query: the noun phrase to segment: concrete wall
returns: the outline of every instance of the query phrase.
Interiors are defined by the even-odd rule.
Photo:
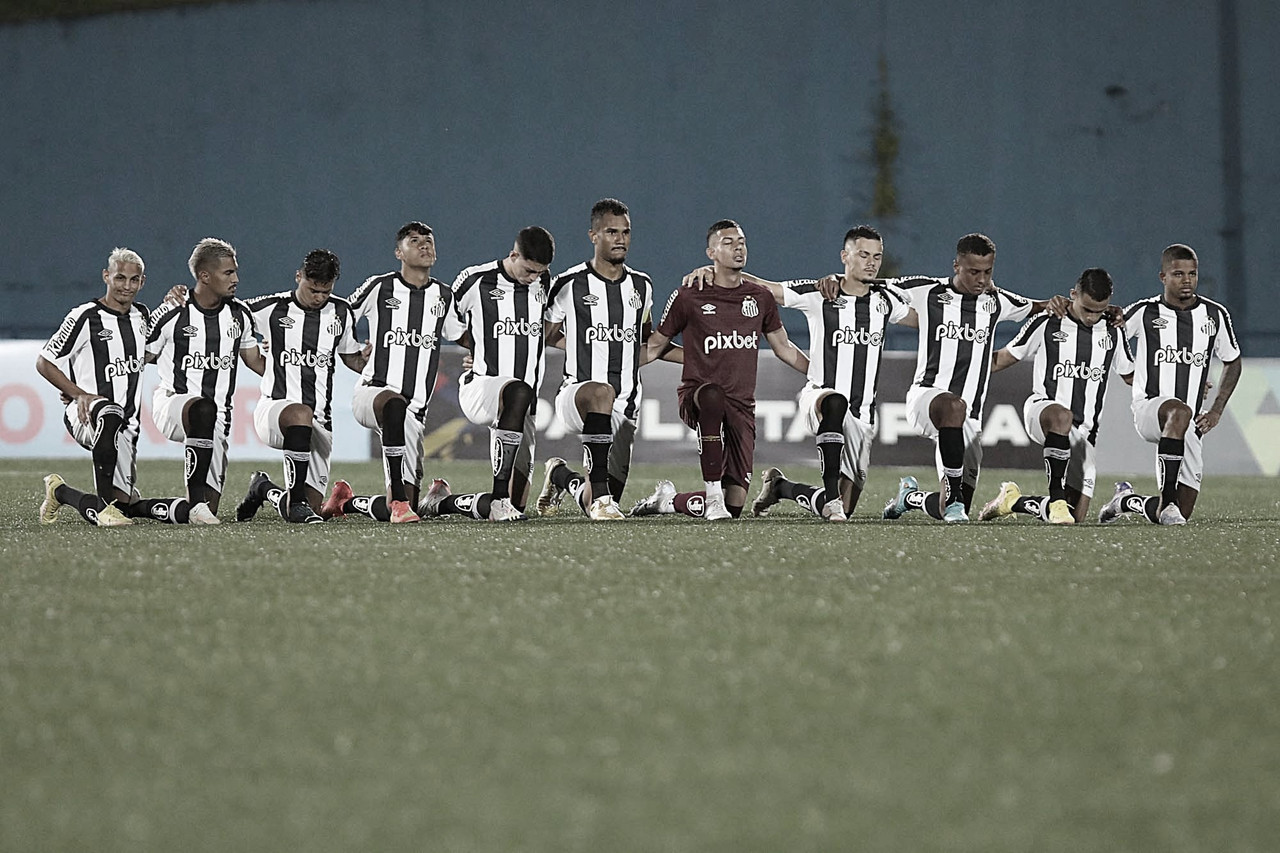
[[[485,4],[299,1],[222,5],[0,28],[0,296],[6,305],[0,335],[46,337],[70,305],[101,292],[98,274],[112,245],[129,244],[149,261],[149,301],[186,276],[185,260],[196,240],[212,233],[240,248],[243,296],[281,289],[309,247],[331,246],[345,261],[339,293],[392,266],[391,235],[404,220],[421,217],[438,228],[440,278],[505,252],[519,226],[541,222],[558,236],[558,269],[587,256],[586,211],[604,194],[629,202],[636,230],[631,260],[669,291],[683,271],[701,262],[705,226],[724,215],[743,222],[751,242],[751,269],[774,278],[834,270],[840,239],[849,224],[867,218],[877,52],[884,48],[901,139],[898,180],[902,217],[881,222],[905,271],[947,273],[956,237],[969,230],[987,231],[999,244],[998,282],[1031,295],[1065,290],[1084,266],[1102,265],[1114,272],[1122,302],[1153,292],[1159,250],[1170,241],[1187,241],[1201,252],[1205,293],[1225,294],[1217,11],[1213,4],[1085,1],[1066,8],[1050,2],[854,4],[495,2]],[[1249,356],[1280,352],[1280,318],[1265,309],[1277,258],[1280,98],[1270,46],[1280,41],[1280,13],[1267,0],[1238,0],[1248,304],[1237,309]]]

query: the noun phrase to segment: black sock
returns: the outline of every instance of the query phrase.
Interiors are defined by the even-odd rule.
[[[963,428],[959,427],[943,427],[938,430],[938,448],[946,484],[946,494],[942,497],[946,505],[964,500],[963,485],[964,444]]]
[[[188,500],[193,504],[206,501],[208,485],[208,475],[212,460],[217,410],[214,402],[206,398],[201,398],[192,403],[187,413],[189,427],[185,444],[186,463],[185,468],[185,482]]]
[[[1158,467],[1160,483],[1160,498],[1163,505],[1177,502],[1178,488],[1178,479],[1185,449],[1185,440],[1165,437],[1160,437],[1158,444]]]
[[[123,508],[124,513],[131,518],[140,518],[153,520],[168,524],[188,524],[189,517],[190,502],[184,498],[169,497],[163,498],[141,499]]]
[[[1066,500],[1067,495],[1065,479],[1071,451],[1069,437],[1065,434],[1049,432],[1045,436],[1043,455],[1048,485],[1050,501]]]
[[[510,483],[516,456],[522,444],[523,433],[519,431],[494,428],[491,432],[493,441],[491,447],[491,459],[493,466],[493,478],[491,492],[496,499],[510,498]]]
[[[1146,496],[1134,494],[1122,499],[1121,506],[1124,511],[1142,514],[1150,523],[1159,524],[1159,513],[1162,503],[1161,496]]]
[[[313,429],[309,426],[298,425],[285,428],[283,432],[283,442],[285,485],[291,503],[306,502],[306,481],[308,474]]]
[[[344,514],[354,514],[363,515],[376,521],[389,522],[391,517],[387,497],[380,495],[378,496],[355,496],[347,500],[343,505],[342,510]]]
[[[589,412],[584,418],[581,436],[584,449],[584,463],[592,490],[593,498],[609,494],[608,459],[613,440],[611,416],[607,413]]]
[[[790,488],[786,490],[792,493],[792,499],[801,507],[817,515],[821,515],[822,508],[830,498],[825,487],[809,486],[802,484],[792,484]]]
[[[1045,511],[1049,499],[1043,496],[1022,496],[1013,503],[1012,511],[1016,513],[1025,514],[1045,520],[1048,520]]]
[[[929,493],[914,493],[921,495],[919,508],[932,518],[936,520],[942,520],[945,506],[943,502],[943,495],[939,492],[931,492]],[[909,504],[914,495],[910,495],[907,500]]]
[[[462,515],[477,519],[487,519],[495,496],[488,493],[473,493],[469,494],[452,494],[444,498],[438,507],[438,511],[440,515],[453,514]]]
[[[80,491],[64,484],[55,490],[55,497],[60,503],[73,507],[84,520],[92,525],[96,525],[98,512],[105,508],[106,502],[96,495]]]
[[[405,419],[407,415],[407,401],[398,396],[392,398],[385,403],[382,413],[382,435],[384,462],[391,500],[396,501],[406,501],[406,495],[403,479],[403,458],[405,454]]]
[[[105,502],[110,502],[114,495],[114,474],[118,458],[118,438],[123,425],[123,412],[118,405],[108,404],[98,409],[98,428],[92,448],[92,453],[95,487],[97,495]]]
[[[824,396],[820,404],[821,418],[817,428],[816,441],[822,478],[827,501],[840,496],[840,457],[844,447],[843,422],[848,410],[848,402],[844,396],[835,393]]]

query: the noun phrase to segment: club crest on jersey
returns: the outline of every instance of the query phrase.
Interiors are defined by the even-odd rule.
[[[287,329],[294,328],[295,322],[292,317],[284,316],[278,319],[278,326]]]
[[[716,306],[710,303],[706,303],[702,305],[701,304],[701,308],[703,315],[714,315],[716,312]]]
[[[431,307],[430,312],[433,316],[439,318],[444,316],[447,310],[446,302],[442,299],[437,299]]]
[[[891,314],[891,306],[888,299],[883,296],[879,296],[871,302],[878,313],[886,315]]]
[[[633,290],[628,299],[628,303],[632,309],[637,310],[642,309],[643,301],[639,292]]]
[[[1151,327],[1158,329],[1163,329],[1169,327],[1169,321],[1163,317],[1156,317],[1151,322]]]
[[[107,341],[114,339],[114,333],[109,329],[104,329],[98,332],[97,336],[100,340]]]
[[[1067,332],[1061,331],[1060,330],[1052,333],[1050,337],[1054,342],[1062,343],[1069,340],[1070,336]]]
[[[187,337],[195,338],[200,334],[200,330],[196,327],[192,325],[187,325],[181,329],[181,334]]]
[[[1114,336],[1109,333],[1098,340],[1098,347],[1104,351],[1110,351],[1116,347],[1116,342]]]
[[[743,299],[741,306],[741,312],[743,316],[750,317],[755,317],[759,315],[759,307],[754,297],[748,296]]]
[[[1201,328],[1200,331],[1207,336],[1213,336],[1217,334],[1218,328],[1216,321],[1210,317]]]
[[[230,338],[237,338],[241,337],[243,331],[242,327],[238,321],[232,321],[227,331],[226,336]]]
[[[978,301],[977,308],[984,313],[996,313],[998,310],[998,301],[995,296],[988,294],[984,294]]]
[[[488,296],[492,299],[497,300],[503,299],[506,295],[506,291],[501,288],[497,287],[488,292]]]
[[[581,301],[583,305],[593,307],[599,304],[599,297],[594,294],[586,294]]]
[[[340,336],[344,330],[344,321],[336,319],[326,327],[327,334],[334,336]]]
[[[402,303],[398,298],[391,297],[383,300],[383,307],[389,310],[395,310],[401,307]]]

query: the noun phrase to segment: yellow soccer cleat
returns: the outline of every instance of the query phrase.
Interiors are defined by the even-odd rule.
[[[1058,500],[1050,503],[1048,509],[1048,520],[1050,524],[1068,525],[1076,523],[1070,505],[1064,500]]]
[[[110,502],[102,510],[97,513],[96,520],[97,527],[113,527],[128,526],[133,524],[132,519],[126,517],[114,502]]]
[[[42,524],[52,524],[58,520],[59,511],[62,504],[57,498],[55,493],[59,486],[66,485],[61,475],[51,474],[44,477],[45,491],[45,496],[39,511],[39,519]]]
[[[1017,483],[1010,481],[1002,482],[1000,493],[983,507],[978,516],[978,521],[988,521],[1007,516],[1013,513],[1013,506],[1022,495]]]

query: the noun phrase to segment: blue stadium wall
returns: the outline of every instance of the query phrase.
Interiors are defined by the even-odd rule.
[[[1190,242],[1202,255],[1203,291],[1233,303],[1249,355],[1280,355],[1280,318],[1270,307],[1280,225],[1279,85],[1270,46],[1280,42],[1280,11],[1268,0],[1222,3],[1046,2],[833,4],[529,3],[295,2],[235,4],[0,27],[0,285],[2,337],[45,338],[70,304],[98,295],[104,256],[117,243],[134,247],[148,260],[148,302],[185,279],[190,246],[206,234],[227,238],[241,250],[242,296],[283,289],[308,248],[329,245],[345,262],[339,293],[394,265],[391,235],[404,220],[421,217],[438,229],[440,278],[506,252],[518,227],[540,222],[558,237],[558,269],[587,256],[587,208],[602,195],[620,196],[634,211],[633,265],[653,273],[661,294],[701,261],[706,224],[725,216],[742,221],[750,240],[752,269],[771,278],[819,274],[837,268],[840,238],[851,223],[870,218],[878,55],[884,54],[899,143],[895,177],[900,215],[880,218],[894,259],[908,272],[946,274],[958,235],[982,229],[998,242],[997,281],[1027,295],[1064,291],[1084,266],[1105,265],[1116,277],[1121,302],[1153,292],[1159,249],[1172,241]],[[1222,10],[1236,15],[1224,40]]]

